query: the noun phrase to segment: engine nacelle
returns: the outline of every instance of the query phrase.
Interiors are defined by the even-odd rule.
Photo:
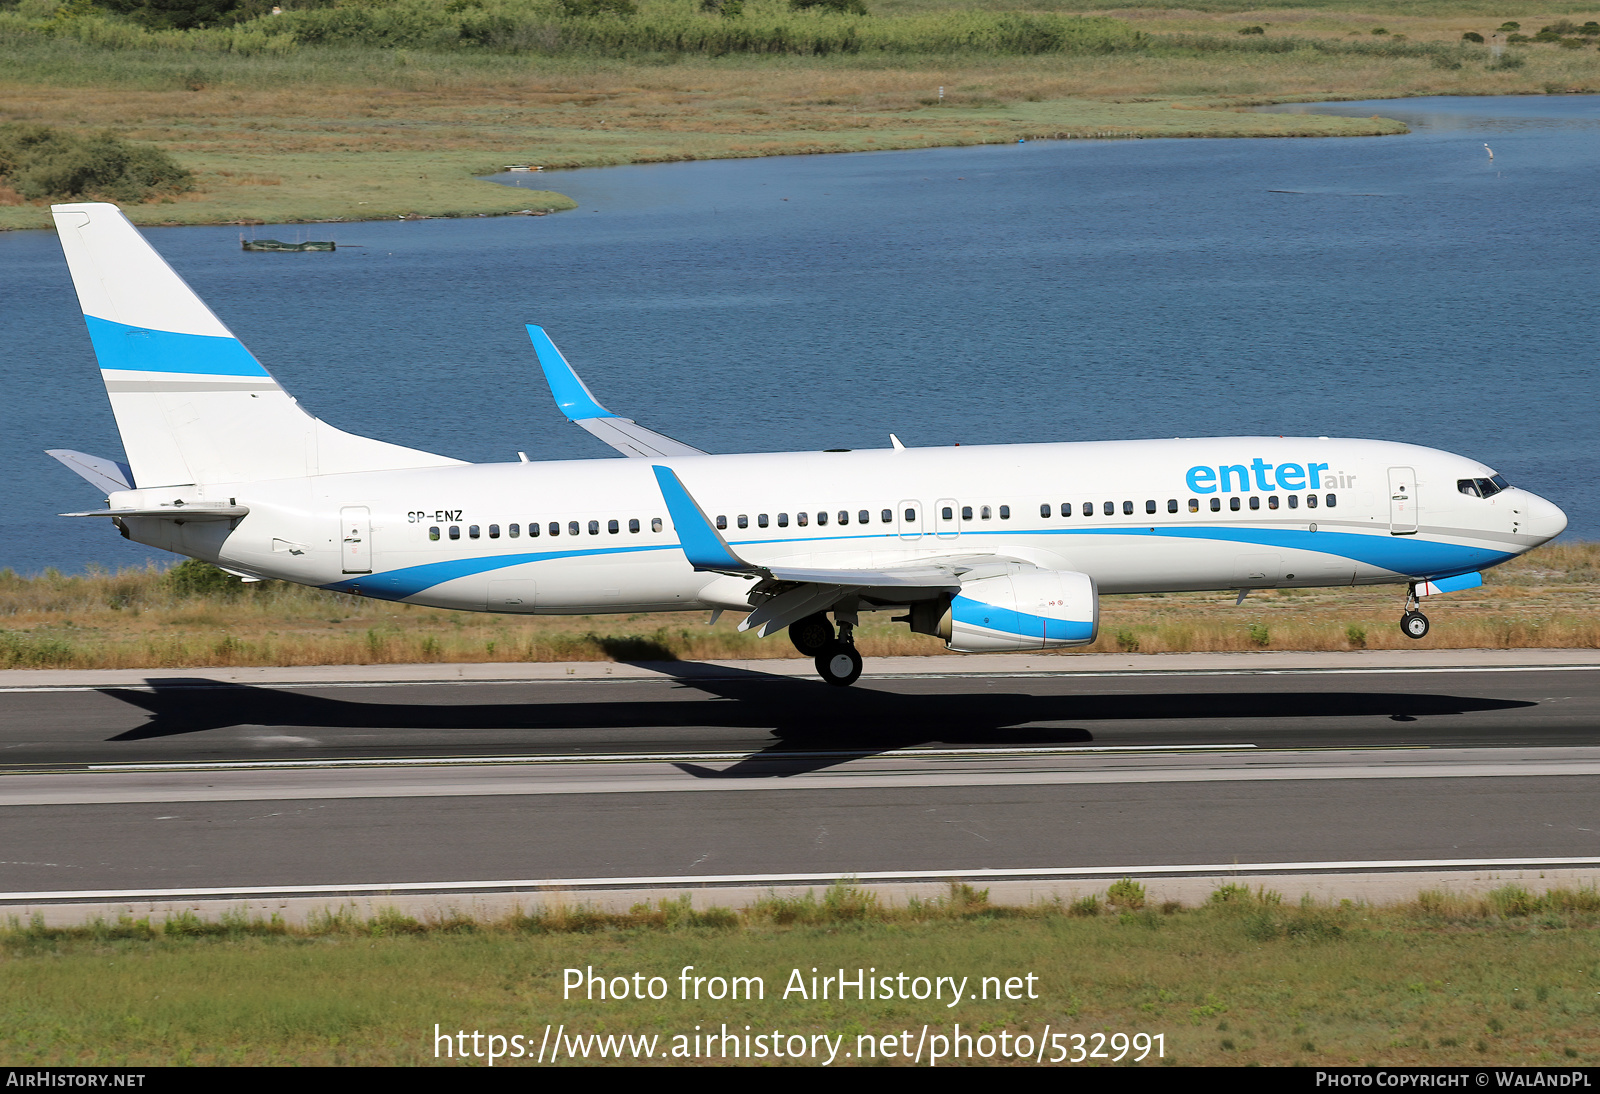
[[[1092,579],[1084,573],[1030,569],[963,582],[961,592],[939,612],[938,602],[913,606],[912,629],[941,636],[950,649],[960,652],[990,652],[1032,650],[1085,645],[1095,642],[1098,630],[1098,594]]]

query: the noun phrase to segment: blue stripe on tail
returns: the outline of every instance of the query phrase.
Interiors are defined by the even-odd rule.
[[[103,370],[160,372],[269,378],[269,374],[236,338],[187,334],[145,329],[86,315],[85,319],[100,366]]]

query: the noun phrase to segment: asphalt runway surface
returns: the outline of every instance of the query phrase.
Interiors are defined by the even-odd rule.
[[[655,678],[514,682],[251,686],[194,678],[150,677],[147,686],[0,690],[0,893],[700,875],[1048,869],[1194,863],[1600,857],[1600,669],[1516,669],[869,676],[852,689],[727,667],[680,665]]]

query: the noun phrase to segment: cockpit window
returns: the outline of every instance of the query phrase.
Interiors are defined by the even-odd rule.
[[[1495,475],[1489,478],[1479,478],[1458,480],[1458,489],[1461,493],[1471,496],[1485,498],[1491,497],[1505,489],[1509,489],[1509,484],[1501,475]]]

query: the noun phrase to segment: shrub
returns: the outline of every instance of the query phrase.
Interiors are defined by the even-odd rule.
[[[1377,36],[1387,35],[1389,32],[1382,27],[1372,29],[1371,34]]]
[[[1484,36],[1476,32],[1469,31],[1462,34],[1462,40],[1468,42],[1482,44],[1485,42]]]
[[[19,193],[26,200],[34,201],[97,198],[123,202],[141,201],[159,194],[173,194],[193,189],[193,176],[158,148],[126,142],[109,131],[84,135],[32,123],[0,124],[0,182]]]
[[[168,572],[167,581],[173,595],[180,598],[235,597],[242,590],[243,584],[240,579],[210,564],[197,559],[187,559]]]
[[[1520,22],[1506,21],[1497,30],[1498,33],[1505,33],[1519,31],[1521,28]]]
[[[1265,32],[1263,27],[1257,25],[1241,28],[1237,33],[1241,35],[1263,35]]]
[[[1270,644],[1270,634],[1266,626],[1258,623],[1249,624],[1249,639],[1252,645],[1263,648]]]
[[[568,17],[589,18],[604,16],[631,16],[637,14],[638,9],[633,0],[558,0],[562,14]]]
[[[113,11],[127,16],[141,25],[156,30],[186,30],[213,26],[231,19],[239,6],[236,0],[99,0],[103,5]]]
[[[790,9],[796,11],[817,10],[840,15],[851,14],[864,16],[869,14],[863,0],[790,0]]]
[[[1122,878],[1108,887],[1106,901],[1112,906],[1131,911],[1144,907],[1146,900],[1146,891],[1143,885],[1128,878]]]
[[[1367,644],[1367,631],[1362,625],[1352,623],[1346,626],[1346,639],[1349,646],[1354,649],[1365,649]]]

